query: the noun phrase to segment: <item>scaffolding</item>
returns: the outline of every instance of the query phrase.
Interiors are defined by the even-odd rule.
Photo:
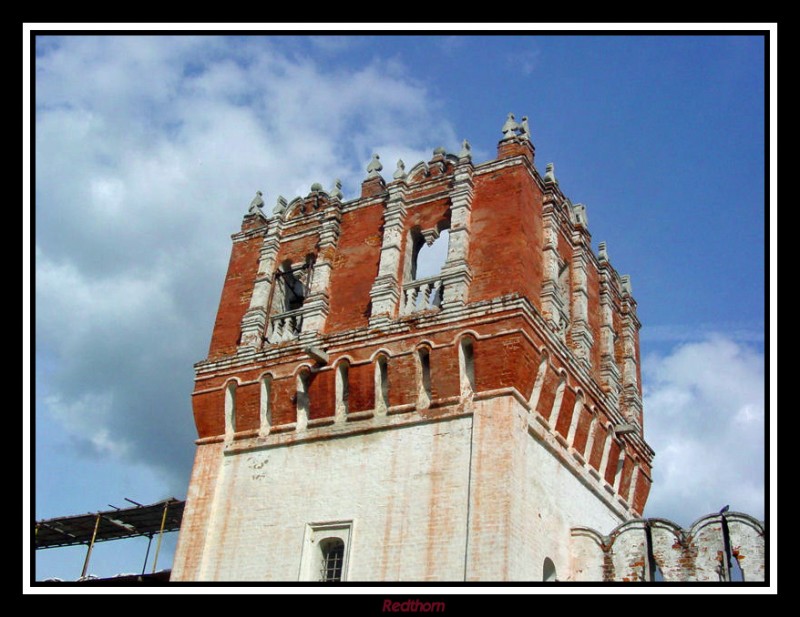
[[[158,536],[156,551],[151,574],[155,574],[163,533],[179,531],[186,501],[170,498],[148,505],[144,505],[124,498],[135,506],[124,508],[115,508],[107,511],[55,518],[38,521],[35,525],[35,549],[41,549],[82,545],[87,545],[87,551],[82,571],[81,578],[86,576],[93,547],[97,542],[147,536],[149,539],[144,563],[146,568],[153,537]]]

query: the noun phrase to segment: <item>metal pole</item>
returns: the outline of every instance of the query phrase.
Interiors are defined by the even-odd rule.
[[[84,563],[82,571],[81,578],[85,577],[87,571],[90,557],[97,533],[99,525],[100,519],[100,514],[98,513],[97,515],[93,533],[87,552]]]
[[[165,526],[167,511],[170,502],[165,502],[164,511],[162,517],[161,526],[159,532],[159,536],[157,544],[156,552],[154,558],[152,573],[156,573],[156,567],[163,535],[163,530]]]
[[[149,556],[149,552],[151,547],[152,539],[152,534],[149,535],[148,545],[144,562],[143,564],[142,573],[143,574],[145,573],[147,560]]]

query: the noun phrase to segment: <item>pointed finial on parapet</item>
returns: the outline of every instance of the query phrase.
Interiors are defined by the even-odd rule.
[[[544,179],[544,183],[552,183],[557,185],[558,183],[554,173],[554,163],[547,163],[546,167],[546,171]]]
[[[396,180],[404,180],[407,176],[405,169],[405,165],[402,159],[398,159],[396,169],[392,177]]]
[[[513,113],[509,113],[505,122],[502,128],[503,136],[503,140],[510,139],[516,136],[516,131],[519,127],[515,120],[515,117]]]
[[[341,200],[343,196],[342,190],[342,181],[337,178],[334,182],[333,186],[330,192],[331,199]]]
[[[621,275],[621,286],[624,292],[628,294],[628,295],[632,295],[632,291],[631,276],[629,275]]]
[[[459,153],[459,159],[466,159],[471,160],[472,156],[471,151],[471,146],[467,139],[464,139],[462,143],[462,147]]]
[[[530,137],[530,130],[528,122],[528,116],[523,116],[520,124],[519,125],[520,134],[520,138],[528,140]]]
[[[276,204],[273,210],[273,214],[280,215],[286,208],[288,203],[286,199],[281,195],[279,195],[276,200]]]
[[[601,262],[608,262],[607,242],[600,242],[598,246],[598,260]]]
[[[248,209],[248,213],[253,214],[258,214],[264,217],[263,210],[264,202],[262,198],[263,193],[259,190],[260,191],[256,191],[256,196],[252,200]]]
[[[371,178],[380,177],[380,172],[383,168],[378,154],[373,154],[370,162],[367,167],[368,176],[366,177]]]

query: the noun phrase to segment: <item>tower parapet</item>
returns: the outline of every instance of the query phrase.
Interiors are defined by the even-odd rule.
[[[370,529],[347,535],[347,542],[376,541],[365,561],[349,561],[351,578],[455,580],[536,578],[530,559],[566,566],[569,529],[579,523],[605,529],[641,515],[650,489],[653,452],[643,437],[638,321],[629,278],[619,276],[609,261],[604,243],[593,253],[586,206],[572,203],[562,192],[551,164],[542,176],[534,165],[535,153],[527,117],[519,123],[509,113],[495,160],[475,165],[466,139],[457,155],[438,147],[430,158],[409,168],[401,161],[387,184],[378,154],[371,158],[359,198],[344,200],[338,180],[328,193],[316,183],[305,197],[279,198],[271,216],[254,200],[236,235],[207,359],[197,363],[193,407],[198,433],[198,452],[187,514],[190,524],[176,558],[177,577],[213,579],[227,559],[220,551],[240,546],[229,531],[222,530],[219,512],[235,507],[237,525],[254,524],[238,509],[266,498],[289,504],[277,524],[285,531],[304,524],[313,543],[315,521],[359,520]],[[425,563],[396,564],[376,546],[394,542],[417,541],[432,553]],[[423,256],[438,249],[443,257],[439,272],[421,275]],[[313,490],[336,493],[327,509],[303,502]],[[397,499],[406,499],[407,530],[390,521]],[[438,562],[431,555],[447,543],[462,547]],[[522,531],[529,524],[550,538],[537,544]],[[254,564],[236,565],[238,576],[255,576]],[[359,502],[358,476],[374,490]],[[428,520],[427,532],[417,528],[417,515]],[[299,483],[305,494],[285,484]]]

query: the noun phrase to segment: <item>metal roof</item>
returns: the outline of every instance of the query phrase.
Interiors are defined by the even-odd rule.
[[[91,544],[96,524],[97,530],[94,542],[141,536],[153,536],[159,532],[166,508],[166,517],[163,532],[177,531],[181,524],[185,502],[171,497],[150,505],[138,505],[134,507],[49,519],[36,522],[35,543],[36,549]]]

